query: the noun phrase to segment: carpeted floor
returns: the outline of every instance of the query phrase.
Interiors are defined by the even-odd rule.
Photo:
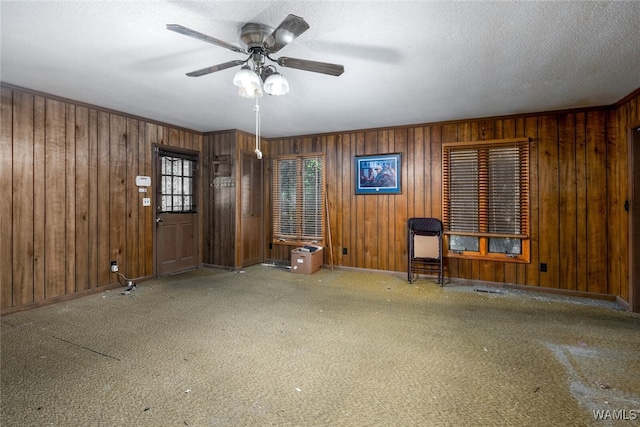
[[[492,426],[640,426],[640,317],[605,303],[515,291],[477,292],[486,289],[451,285],[442,288],[424,278],[410,285],[403,278],[380,274],[323,270],[311,276],[296,275],[277,267],[255,266],[239,272],[204,269],[139,284],[135,291],[123,296],[121,289],[1,317],[1,426]]]

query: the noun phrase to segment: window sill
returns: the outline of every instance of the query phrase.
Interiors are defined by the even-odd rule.
[[[323,246],[324,248],[324,244],[323,241],[306,241],[288,240],[282,241],[284,240],[273,240],[272,243],[273,245],[290,246],[301,246],[308,245],[319,246]]]
[[[445,256],[448,258],[467,259],[471,260],[488,261],[510,263],[529,264],[531,261],[522,255],[515,257],[508,256],[503,254],[491,254],[483,255],[475,253],[456,253],[452,251],[448,251]]]

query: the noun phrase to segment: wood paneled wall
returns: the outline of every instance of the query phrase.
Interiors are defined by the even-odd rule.
[[[277,139],[268,141],[267,156],[320,151],[327,155],[326,175],[334,265],[378,270],[407,271],[407,243],[406,220],[411,217],[441,217],[441,145],[446,142],[525,137],[531,138],[531,264],[455,259],[448,259],[447,276],[457,278],[613,295],[626,299],[628,295],[627,218],[623,207],[627,196],[627,141],[619,137],[622,120],[614,107],[584,110],[358,131]],[[402,152],[402,195],[354,195],[354,155]],[[271,249],[266,246],[267,259],[289,259],[289,248],[276,246]],[[636,107],[632,102],[619,108],[630,111]],[[540,272],[540,263],[547,263],[547,272]],[[267,197],[265,208],[269,213],[271,200]],[[330,263],[329,251],[325,251],[325,263]],[[272,232],[267,225],[267,246]]]
[[[203,180],[205,205],[203,211],[203,263],[219,267],[240,268],[243,263],[243,246],[252,245],[263,245],[264,237],[258,234],[246,235],[242,239],[243,234],[241,216],[242,186],[237,184],[241,182],[241,172],[242,153],[248,153],[253,155],[255,148],[255,136],[238,130],[207,133],[204,135],[203,150]],[[228,173],[227,166],[220,164],[221,159],[229,158]],[[266,145],[266,140],[261,138],[261,146]],[[262,189],[251,189],[251,191],[266,192]]]
[[[145,193],[139,193],[135,181],[135,175],[152,175],[152,145],[157,144],[200,151],[203,135],[112,112],[49,97],[16,88],[1,86],[0,194],[2,202],[0,206],[0,307],[4,313],[12,308],[37,304],[113,284],[118,278],[110,272],[110,260],[118,261],[120,271],[130,278],[153,276],[153,207],[142,207],[142,197],[150,197],[154,200],[153,186]]]
[[[640,122],[639,90],[614,107],[397,127],[263,140],[264,163],[264,258],[288,261],[291,247],[271,244],[271,157],[278,154],[326,152],[327,190],[334,265],[401,272],[406,271],[407,260],[406,221],[408,217],[441,216],[441,144],[449,142],[520,137],[531,137],[531,264],[448,259],[448,277],[613,295],[628,300],[628,217],[623,205],[629,196],[627,129]],[[141,197],[154,197],[153,187],[141,194],[133,181],[136,175],[152,175],[152,147],[157,144],[201,152],[202,263],[238,268],[241,250],[240,190],[236,185],[242,151],[253,152],[253,136],[236,130],[205,135],[8,86],[1,86],[0,196],[0,308],[5,312],[92,291],[117,282],[109,270],[109,261],[117,260],[123,273],[132,278],[153,276],[153,208],[142,208]],[[402,195],[354,195],[354,155],[402,152]],[[216,182],[211,161],[223,154],[231,155],[231,180],[224,186]],[[325,263],[331,263],[329,250],[324,251]],[[540,263],[547,263],[547,272],[539,272]]]
[[[203,183],[205,203],[203,207],[203,262],[210,265],[235,267],[236,239],[236,187],[237,179],[236,132],[228,132],[205,135],[203,145]]]

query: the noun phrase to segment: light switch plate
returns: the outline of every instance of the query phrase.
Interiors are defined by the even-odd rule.
[[[151,199],[149,198],[143,198],[143,206],[151,206]]]

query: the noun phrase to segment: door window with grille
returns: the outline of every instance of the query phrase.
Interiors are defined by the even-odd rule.
[[[324,237],[324,181],[323,154],[312,154],[276,157],[273,161],[273,238],[275,242],[322,242]]]
[[[525,139],[500,140],[443,144],[443,223],[448,242],[449,256],[453,256],[521,262],[529,262],[529,141]]]
[[[160,179],[160,198],[159,211],[166,213],[187,213],[196,212],[196,191],[195,187],[197,166],[196,157],[186,154],[171,153],[160,150],[159,155]]]

